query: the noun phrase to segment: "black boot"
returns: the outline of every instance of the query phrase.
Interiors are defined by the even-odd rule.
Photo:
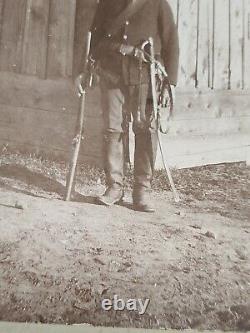
[[[122,202],[124,196],[124,192],[120,185],[115,183],[108,187],[103,195],[97,198],[97,201],[101,204],[105,205],[106,206],[111,206],[117,203]]]
[[[123,146],[122,133],[114,132],[108,132],[105,137],[105,169],[107,188],[103,195],[97,198],[97,201],[101,204],[108,206],[110,206],[119,202],[123,199],[124,193],[124,188],[123,190],[124,182],[124,153]]]
[[[151,213],[155,212],[155,208],[154,207],[150,201],[150,195],[148,189],[143,187],[138,187],[133,189],[133,206],[134,210],[144,212]]]
[[[155,160],[156,159],[157,141],[157,133],[144,132],[135,134],[135,160],[134,177],[135,179],[133,193],[133,205],[135,210],[153,213],[155,209],[152,204],[149,194],[151,188],[151,184],[153,176]]]

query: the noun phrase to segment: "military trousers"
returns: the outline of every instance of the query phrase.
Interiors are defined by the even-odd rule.
[[[143,132],[151,132],[153,133],[157,131],[157,125],[152,112],[152,97],[150,84],[132,85],[126,85],[120,82],[116,85],[114,85],[101,81],[101,100],[103,113],[104,127],[104,132],[114,132],[123,133],[124,129],[124,121],[127,119],[131,120],[133,124],[133,130],[135,134]]]
[[[101,100],[103,112],[104,130],[105,137],[112,135],[111,133],[121,134],[121,137],[126,129],[128,119],[132,122],[132,126],[135,137],[134,175],[135,179],[135,186],[142,186],[146,188],[150,188],[151,184],[156,153],[157,141],[157,124],[153,114],[151,88],[150,84],[134,85],[127,86],[120,81],[116,86],[103,81],[101,84]],[[116,178],[112,180],[116,183]],[[113,162],[108,164],[112,166]]]

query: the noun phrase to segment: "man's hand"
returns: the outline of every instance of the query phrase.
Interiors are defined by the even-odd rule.
[[[162,90],[159,97],[159,101],[163,108],[166,108],[170,106],[170,99],[168,89],[166,85],[162,88]],[[175,103],[175,86],[173,85],[171,85],[171,89],[173,102],[173,106]]]
[[[130,56],[134,55],[134,52],[135,48],[133,46],[124,44],[121,44],[119,50],[120,53],[125,56],[129,55]]]
[[[78,75],[75,80],[75,85],[77,92],[77,93],[79,97],[83,94],[84,90],[83,86],[85,83],[86,79],[86,75],[83,73],[82,73]]]
[[[93,88],[98,85],[100,80],[99,75],[95,72],[93,73],[82,73],[77,76],[75,80],[75,86],[79,97],[83,94],[86,87],[89,88]]]
[[[160,126],[161,130],[163,133],[167,133],[169,131],[170,127],[171,114],[170,103],[170,99],[169,94],[167,88],[167,86],[165,86],[162,90],[160,95],[159,97],[159,101],[161,105],[159,116],[160,116]],[[172,96],[173,100],[173,106],[175,102],[175,86],[171,85]]]
[[[173,105],[175,105],[176,97],[176,87],[174,85],[170,85],[171,87],[172,97],[173,101]]]
[[[148,62],[148,61],[145,57],[144,51],[141,49],[136,47],[130,46],[132,45],[121,44],[119,48],[119,51],[122,55],[127,56],[132,56],[138,59],[142,59],[143,62]]]

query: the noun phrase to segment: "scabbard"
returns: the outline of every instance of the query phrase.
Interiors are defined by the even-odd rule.
[[[130,151],[130,143],[129,136],[130,138],[129,121],[129,115],[125,112],[124,111],[123,118],[123,122],[122,126],[123,130],[122,141],[123,139],[124,157],[124,162],[126,169],[130,169],[131,168]]]
[[[129,127],[126,133],[125,131],[123,138],[124,137],[123,141],[124,143],[124,160],[126,165],[129,166],[131,165],[130,155],[130,151],[129,134]]]

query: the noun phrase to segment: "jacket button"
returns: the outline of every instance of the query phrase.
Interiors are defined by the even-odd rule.
[[[129,25],[129,21],[126,21],[125,25],[126,23],[127,27]]]
[[[112,35],[110,34],[108,34],[109,39]]]
[[[126,36],[125,34],[123,37],[124,40],[127,40],[128,38],[127,34]]]

